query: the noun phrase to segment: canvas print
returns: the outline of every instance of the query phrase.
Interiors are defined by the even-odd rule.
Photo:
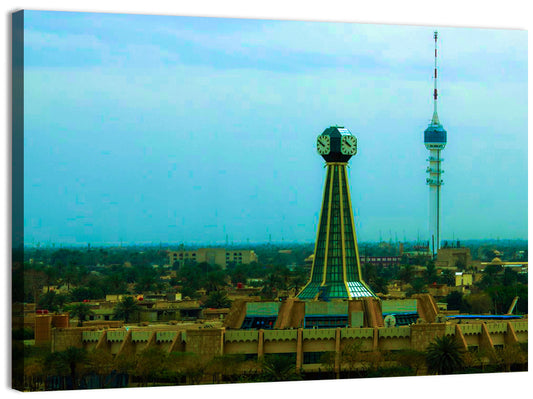
[[[527,75],[527,31],[322,22],[41,11],[24,10],[12,14],[13,142],[12,387],[22,391],[44,391],[436,375],[519,372],[528,370]]]

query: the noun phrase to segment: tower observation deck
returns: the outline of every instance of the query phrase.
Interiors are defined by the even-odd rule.
[[[326,161],[327,169],[321,209],[310,279],[298,295],[298,298],[306,300],[315,299],[327,300],[334,299],[350,299],[376,296],[362,279],[361,268],[356,236],[354,219],[347,176],[347,164],[350,158],[357,153],[357,139],[349,130],[341,126],[333,126],[326,129],[317,139],[317,151]]]
[[[441,200],[440,195],[441,187],[444,183],[442,176],[444,172],[442,165],[441,151],[445,148],[447,141],[447,133],[444,129],[439,120],[437,110],[437,100],[438,96],[437,83],[437,43],[438,33],[434,32],[435,48],[434,88],[433,94],[434,102],[434,110],[431,122],[424,133],[424,143],[429,152],[427,172],[426,184],[429,185],[429,223],[430,243],[433,256],[440,247],[440,228]]]

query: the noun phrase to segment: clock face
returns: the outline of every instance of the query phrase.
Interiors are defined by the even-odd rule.
[[[319,135],[317,139],[317,150],[320,155],[326,155],[330,153],[330,137],[325,135]]]
[[[343,135],[341,141],[341,153],[345,155],[356,155],[357,151],[357,140],[355,136],[351,135]]]

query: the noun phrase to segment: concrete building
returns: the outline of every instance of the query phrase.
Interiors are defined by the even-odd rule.
[[[182,264],[186,261],[193,261],[197,263],[207,263],[211,265],[218,265],[225,269],[229,263],[242,264],[247,264],[258,261],[258,257],[253,250],[235,249],[237,250],[228,250],[224,248],[201,248],[194,250],[190,250],[170,251],[168,252],[170,266],[177,262]]]
[[[401,256],[361,256],[360,261],[362,264],[367,263],[377,266],[388,267],[395,266],[399,266],[401,262]]]
[[[211,359],[221,355],[239,354],[250,360],[258,360],[272,354],[289,358],[302,373],[324,372],[323,355],[329,352],[333,353],[335,372],[342,372],[341,353],[352,344],[356,344],[361,353],[380,353],[408,350],[424,351],[436,337],[453,336],[465,351],[482,349],[488,353],[504,346],[527,342],[528,326],[527,319],[513,317],[503,320],[457,320],[440,317],[428,322],[390,326],[379,326],[358,307],[363,301],[321,302],[292,300],[283,302],[239,302],[226,316],[223,324],[216,321],[220,315],[214,315],[210,321],[186,324],[157,324],[146,326],[113,327],[107,326],[70,328],[62,326],[54,326],[51,315],[38,316],[36,323],[36,335],[41,343],[48,343],[54,352],[64,350],[70,346],[82,347],[88,350],[101,349],[115,356],[128,353],[137,354],[150,347],[156,347],[168,352],[183,352],[199,354],[203,359]],[[383,307],[383,314],[396,314],[402,311],[407,315],[414,310],[428,319],[439,311],[429,296],[421,296],[407,301],[391,301]],[[321,319],[322,313],[337,314],[337,322],[325,325]],[[253,323],[258,324],[259,318],[265,322],[259,325],[266,328],[253,328]],[[242,330],[243,323],[248,323],[248,328]],[[246,319],[255,318],[251,325]]]
[[[437,258],[434,266],[438,269],[453,269],[451,270],[460,269],[470,269],[474,263],[472,259],[470,248],[461,247],[457,248],[449,247],[451,248],[440,248],[437,253]]]

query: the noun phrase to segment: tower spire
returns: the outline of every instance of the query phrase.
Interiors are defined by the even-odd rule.
[[[435,49],[434,88],[434,110],[433,117],[430,124],[424,133],[424,145],[430,152],[428,160],[429,164],[426,170],[429,175],[426,181],[430,188],[429,209],[429,224],[431,248],[432,253],[435,254],[440,247],[440,218],[441,208],[440,189],[443,184],[442,175],[443,171],[441,166],[443,161],[440,155],[442,150],[445,148],[447,141],[447,133],[444,129],[439,120],[437,110],[437,101],[438,97],[437,84],[437,44],[438,34],[436,30],[434,33]]]
[[[434,95],[433,93],[434,101],[434,111],[432,119],[432,124],[438,125],[439,123],[440,125],[437,110],[438,89],[437,88],[437,45],[438,33],[436,30],[434,33],[435,48],[434,55],[435,53],[434,80]]]

